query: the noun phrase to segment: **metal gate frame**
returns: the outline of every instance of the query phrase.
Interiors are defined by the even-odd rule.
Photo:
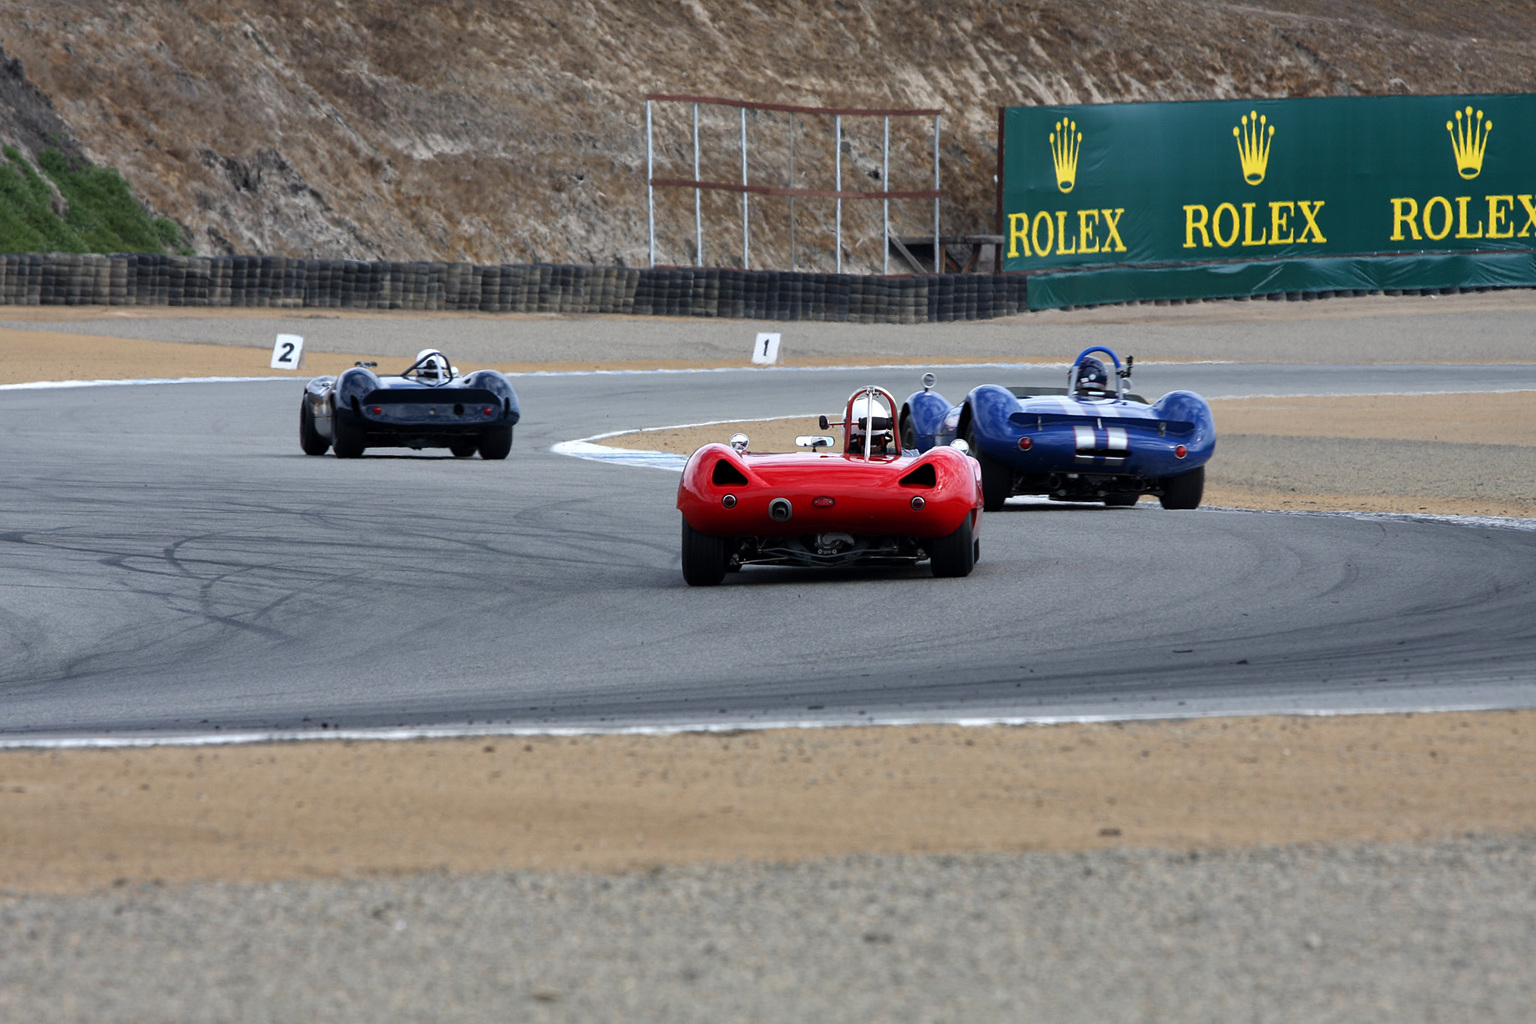
[[[655,189],[659,187],[693,188],[694,192],[696,258],[702,260],[702,227],[701,196],[703,189],[730,191],[742,195],[742,269],[750,269],[750,231],[748,198],[751,194],[789,197],[791,205],[791,263],[794,249],[794,202],[797,197],[836,199],[836,272],[842,273],[842,200],[883,200],[884,243],[882,273],[889,274],[890,235],[889,200],[894,199],[933,199],[933,227],[935,260],[939,260],[940,172],[940,109],[886,109],[826,108],[756,102],[692,95],[646,94],[646,135],[649,251],[650,265],[656,267]],[[883,117],[884,139],[882,147],[883,183],[889,183],[890,118],[894,117],[933,117],[933,190],[867,192],[842,189],[842,118],[846,117]],[[793,182],[794,117],[795,113],[835,117],[835,189],[806,189],[748,184],[747,110],[789,112],[790,175]],[[740,109],[741,183],[700,181],[699,109],[700,105],[732,107]],[[654,169],[653,104],[657,102],[692,103],[693,135],[693,179],[655,178]]]

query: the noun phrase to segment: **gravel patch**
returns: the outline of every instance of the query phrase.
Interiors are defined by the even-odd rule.
[[[1242,435],[1221,435],[1218,442],[1219,457],[1210,462],[1206,478],[1211,485],[1243,487],[1267,491],[1301,491],[1323,493],[1414,496],[1536,504],[1536,447],[1394,440]]]
[[[787,1021],[1281,1021],[1338,1022],[1527,1021],[1536,995],[1536,834],[1400,845],[1376,844],[1189,854],[1120,849],[1073,854],[859,857],[782,866],[744,863],[611,875],[524,873],[327,882],[126,887],[84,898],[0,896],[0,1018],[19,1021],[328,1021]]]

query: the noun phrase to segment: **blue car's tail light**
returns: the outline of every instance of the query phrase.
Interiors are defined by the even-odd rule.
[[[1032,438],[1028,436],[1023,436],[1019,438],[1017,445],[1020,451],[1030,451],[1033,445]]]
[[[1185,458],[1188,452],[1188,450],[1186,446],[1182,444],[1175,445],[1174,452],[1176,458],[1181,459]]]

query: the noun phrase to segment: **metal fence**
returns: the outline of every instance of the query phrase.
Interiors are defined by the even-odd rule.
[[[882,273],[890,273],[890,200],[931,199],[934,249],[938,253],[940,205],[940,110],[932,109],[824,108],[689,95],[647,94],[646,100],[646,133],[649,260],[652,267],[657,266],[656,188],[692,189],[694,193],[695,260],[702,264],[704,249],[703,191],[738,192],[741,203],[741,267],[749,270],[752,260],[749,196],[781,197],[789,199],[791,263],[794,251],[794,202],[801,198],[835,200],[835,261],[837,273],[842,273],[843,241],[843,201],[882,201]],[[932,118],[932,190],[890,190],[891,118]],[[739,112],[740,182],[703,179],[701,173],[700,106],[733,108]],[[883,190],[869,191],[843,188],[844,118],[880,118],[884,129],[881,148]],[[656,177],[655,103],[685,104],[691,107],[692,143],[692,178]],[[794,139],[796,115],[833,119],[833,179],[831,188],[797,188]],[[782,168],[784,185],[749,181],[748,111],[787,113],[787,166]]]
[[[985,319],[1018,313],[1027,307],[1024,275],[943,274],[899,277],[707,268],[637,268],[542,264],[473,265],[468,263],[364,261],[253,256],[191,257],[148,254],[0,254],[0,305],[198,306],[651,315],[875,323],[917,323]]]

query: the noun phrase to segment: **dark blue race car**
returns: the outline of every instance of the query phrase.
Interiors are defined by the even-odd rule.
[[[924,376],[924,389],[908,397],[903,413],[903,447],[924,450],[963,438],[981,465],[986,511],[996,511],[1014,494],[1044,495],[1057,500],[1132,505],[1143,495],[1157,496],[1165,509],[1197,508],[1203,495],[1204,467],[1215,449],[1215,431],[1209,403],[1191,391],[1173,391],[1152,403],[1128,391],[1134,357],[1128,357],[1123,367],[1113,350],[1097,346],[1084,350],[1071,365],[1067,388],[979,386],[960,405],[952,405],[932,389],[933,375]],[[1111,389],[1108,367],[1094,353],[1106,354],[1114,366],[1115,384]]]
[[[338,458],[355,458],[374,447],[448,448],[455,457],[466,458],[478,451],[483,459],[506,459],[512,446],[513,426],[520,418],[518,399],[508,377],[495,370],[480,370],[461,376],[445,355],[434,349],[424,349],[411,366],[398,375],[376,375],[373,363],[359,363],[336,377],[322,376],[308,382],[301,404],[299,431],[301,447],[307,455],[321,455],[331,448]]]

